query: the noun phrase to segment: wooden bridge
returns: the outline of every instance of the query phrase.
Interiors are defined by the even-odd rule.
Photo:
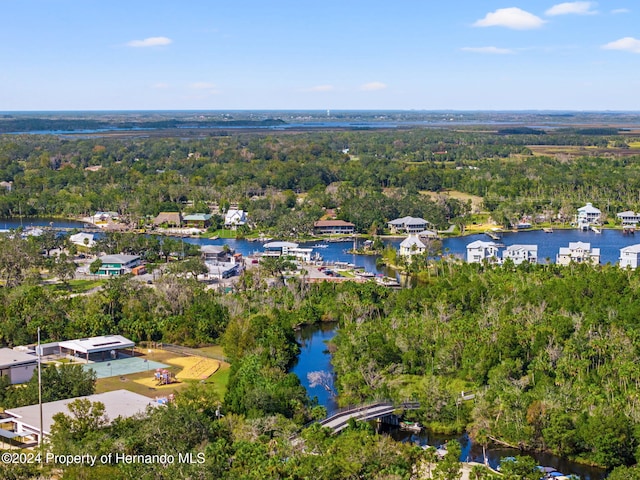
[[[323,427],[331,428],[335,434],[346,428],[350,419],[354,419],[360,421],[367,421],[377,419],[381,419],[392,416],[396,410],[414,410],[420,408],[419,402],[406,402],[399,404],[395,404],[389,401],[381,401],[343,409],[319,422]]]

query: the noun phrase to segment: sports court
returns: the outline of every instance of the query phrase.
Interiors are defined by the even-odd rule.
[[[159,368],[164,369],[169,368],[169,365],[139,357],[118,358],[120,359],[84,364],[83,367],[85,370],[92,369],[96,372],[98,378],[104,378],[118,376],[122,376],[147,371],[152,372]]]

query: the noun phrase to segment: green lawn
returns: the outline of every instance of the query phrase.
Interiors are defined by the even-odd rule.
[[[94,288],[99,287],[105,284],[107,282],[104,280],[70,280],[66,286],[62,283],[46,285],[45,284],[44,288],[49,289],[55,293],[66,294],[73,293],[77,294],[86,292]]]
[[[221,363],[220,367],[217,372],[210,376],[206,381],[206,383],[215,385],[217,394],[218,392],[220,396],[223,399],[226,392],[227,386],[229,379],[230,369],[230,365],[226,363]]]

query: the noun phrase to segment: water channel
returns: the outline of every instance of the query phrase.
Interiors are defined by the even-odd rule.
[[[316,397],[319,404],[325,406],[329,413],[336,410],[335,398],[322,387],[310,388],[307,376],[309,372],[318,371],[333,372],[331,364],[331,356],[327,348],[326,342],[335,336],[337,326],[334,322],[325,324],[306,326],[296,332],[296,338],[301,347],[301,352],[296,363],[291,371],[297,375],[311,398]],[[582,465],[553,455],[542,453],[524,453],[514,449],[496,447],[488,449],[487,454],[490,465],[495,468],[500,464],[500,458],[519,455],[529,455],[536,459],[539,465],[552,467],[566,475],[572,474],[577,475],[583,480],[600,480],[606,478],[606,471],[601,469]],[[442,446],[448,441],[454,439],[459,441],[462,447],[461,460],[483,462],[481,446],[474,444],[467,434],[459,435],[443,435],[424,430],[419,434],[399,430],[393,427],[384,427],[382,431],[390,435],[397,440],[414,443],[420,445]]]

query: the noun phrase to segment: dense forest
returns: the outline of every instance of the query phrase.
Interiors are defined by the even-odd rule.
[[[207,464],[226,478],[258,468],[274,468],[281,478],[293,478],[299,462],[314,461],[305,467],[344,473],[352,468],[366,476],[366,469],[387,465],[401,478],[409,478],[412,466],[427,454],[376,436],[366,428],[333,438],[310,427],[300,433],[307,447],[334,454],[309,458],[290,443],[290,437],[312,418],[319,418],[325,413],[308,399],[297,378],[287,370],[298,351],[292,328],[304,322],[339,321],[340,327],[331,347],[339,400],[348,404],[377,398],[418,399],[422,405],[415,418],[439,430],[466,430],[480,443],[502,442],[527,449],[540,449],[609,467],[636,463],[640,419],[637,402],[640,390],[637,325],[640,276],[614,267],[502,266],[440,264],[425,285],[395,292],[372,284],[304,284],[293,279],[286,285],[268,288],[258,273],[247,275],[232,296],[203,292],[201,286],[185,282],[175,286],[179,292],[162,283],[157,290],[135,287],[130,279],[112,280],[102,293],[70,300],[47,295],[41,287],[16,287],[3,296],[3,336],[21,334],[26,341],[37,323],[51,339],[59,332],[99,334],[117,332],[177,341],[181,338],[221,343],[232,362],[231,378],[224,399],[197,386],[176,396],[180,401],[165,414],[157,412],[144,425],[167,422],[199,425],[197,433],[173,429],[170,435],[184,435],[170,444],[195,452],[206,452]],[[154,451],[147,440],[133,441],[147,430],[128,420],[100,434],[59,435],[53,447],[74,451],[97,441],[96,452],[126,439],[132,452]],[[221,402],[226,415],[224,422],[214,420],[210,410]],[[381,449],[387,452],[385,458],[369,457]],[[461,402],[461,391],[476,397]],[[330,465],[347,457],[352,464]],[[241,461],[243,448],[253,453]],[[295,462],[282,462],[283,457],[296,458]],[[179,422],[170,415],[188,416]],[[320,478],[337,478],[334,472]],[[352,456],[361,448],[357,462]]]
[[[640,200],[636,193],[640,186],[639,155],[634,155],[633,138],[622,134],[595,135],[600,131],[563,129],[535,134],[491,133],[472,130],[411,129],[398,131],[350,131],[222,135],[191,139],[163,138],[71,138],[48,136],[18,135],[0,137],[0,180],[13,183],[0,194],[0,216],[85,216],[95,211],[117,211],[136,226],[163,211],[201,212],[214,203],[223,208],[235,202],[248,212],[255,226],[284,236],[294,228],[308,231],[325,209],[339,208],[338,217],[355,223],[359,232],[375,231],[397,216],[419,216],[444,229],[450,223],[463,222],[471,205],[446,195],[431,197],[420,192],[441,192],[452,189],[484,198],[484,208],[500,221],[525,215],[568,213],[588,201],[600,206],[604,214],[614,218],[617,212],[630,209],[640,210]],[[561,145],[577,149],[561,155],[540,155],[533,152],[530,145]]]

